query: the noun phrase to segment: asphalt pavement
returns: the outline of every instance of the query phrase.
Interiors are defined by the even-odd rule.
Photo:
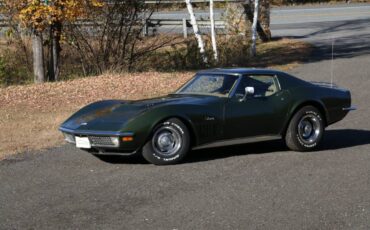
[[[311,20],[294,22],[294,17],[290,20],[273,23],[273,36],[289,36],[311,42],[318,47],[307,62],[290,72],[306,80],[325,81],[333,80],[337,85],[351,89],[354,104],[358,106],[358,110],[350,113],[344,120],[328,128],[320,150],[309,153],[299,153],[288,150],[281,141],[267,142],[204,150],[191,152],[184,164],[162,167],[147,164],[142,159],[112,158],[108,163],[68,145],[39,152],[19,154],[0,162],[0,229],[370,229],[370,68],[370,17],[358,18],[358,13],[353,13],[352,17],[336,16],[337,20],[320,19],[320,15]],[[334,61],[331,60],[331,48],[334,40]]]

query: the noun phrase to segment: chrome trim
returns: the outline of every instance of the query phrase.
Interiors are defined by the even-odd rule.
[[[352,111],[357,110],[357,107],[356,106],[353,106],[349,107],[343,108],[343,111]]]
[[[120,142],[119,137],[115,136],[114,137],[108,136],[93,136],[89,135],[88,138],[90,142],[92,147],[102,147],[115,148],[119,148],[120,144],[119,143]],[[112,140],[112,138],[117,138],[118,141],[118,144],[115,144]],[[107,144],[106,142],[104,145],[105,140],[103,140],[104,138],[109,139],[110,143]]]
[[[239,85],[242,79],[243,75],[239,75],[237,80],[234,84],[230,92],[229,93],[228,98],[233,98],[236,92],[237,88]]]
[[[155,152],[162,155],[169,156],[175,155],[182,146],[182,144],[183,140],[182,140],[180,132],[176,129],[172,127],[168,126],[164,126],[160,128],[154,133],[152,140],[152,147],[154,151]]]
[[[321,133],[321,125],[319,120],[316,115],[308,114],[303,116],[299,122],[298,127],[298,134],[300,138],[301,141],[306,144],[312,144],[317,141]]]
[[[279,91],[278,89],[277,93],[278,92],[282,91],[282,88],[279,80],[279,76],[276,74],[275,73],[275,78],[278,84]]]
[[[64,140],[68,143],[72,144],[76,144],[75,137],[75,135],[68,133],[63,132],[64,138]]]
[[[197,146],[194,147],[193,150],[208,148],[226,146],[231,145],[242,144],[258,142],[267,141],[277,140],[282,138],[281,136],[277,135],[268,135],[266,136],[258,136],[252,137],[238,138],[227,140],[223,140]]]
[[[103,131],[85,130],[75,130],[62,127],[61,128],[60,126],[59,131],[71,134],[78,135],[91,135],[114,136],[134,136],[134,132],[121,132]]]

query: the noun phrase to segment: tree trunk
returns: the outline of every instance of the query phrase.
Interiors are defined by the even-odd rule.
[[[252,27],[252,41],[251,50],[251,55],[252,57],[256,56],[256,49],[257,31],[257,27],[259,7],[259,0],[254,0],[254,15]]]
[[[199,49],[200,49],[200,53],[202,57],[204,63],[207,63],[207,58],[205,54],[205,47],[201,34],[200,34],[196,19],[194,13],[193,8],[191,2],[191,0],[185,0],[190,17],[191,22],[195,36],[197,40]]]
[[[39,32],[34,31],[32,35],[32,41],[33,57],[33,61],[34,79],[35,83],[40,83],[45,82],[44,62],[43,49],[43,43],[42,36]]]
[[[269,40],[271,40],[270,20],[270,0],[260,0],[260,15],[259,17],[260,23],[265,33]]]
[[[61,50],[60,43],[62,26],[61,23],[57,22],[51,26],[50,33],[50,50],[49,55],[50,53],[49,66],[49,72],[48,70],[49,76],[48,75],[49,81],[57,81],[59,77],[60,69],[60,54]]]
[[[213,51],[214,55],[214,59],[217,63],[218,61],[218,54],[217,50],[216,33],[215,28],[214,11],[214,1],[212,0],[210,0],[210,12],[211,30],[211,36]]]
[[[245,13],[246,20],[248,20],[252,23],[253,23],[254,15],[251,4],[250,0],[245,0],[247,1],[244,1],[243,5]],[[264,42],[266,42],[270,40],[271,39],[264,30],[258,20],[257,23],[257,31],[260,39]]]

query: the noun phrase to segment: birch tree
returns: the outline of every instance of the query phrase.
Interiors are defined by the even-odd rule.
[[[254,0],[254,14],[252,28],[252,39],[251,50],[251,54],[250,54],[252,57],[256,56],[256,49],[257,31],[257,27],[259,7],[259,0]]]
[[[218,59],[217,45],[216,38],[215,24],[214,15],[214,0],[210,0],[210,12],[211,30],[211,34],[212,46],[214,55],[214,59],[217,63]]]
[[[207,58],[205,52],[205,47],[204,42],[200,33],[199,29],[195,16],[192,5],[191,0],[185,0],[190,17],[192,27],[193,27],[194,34],[197,40],[199,49],[204,63],[207,63]]]
[[[256,27],[259,37],[263,42],[267,42],[271,39],[271,35],[269,27],[269,17],[270,17],[269,13],[269,9],[261,9],[263,17],[264,24],[266,27],[266,32],[265,30],[258,19],[256,26]],[[246,22],[250,21],[253,25],[254,17],[254,12],[255,12],[252,5],[253,0],[245,0],[242,5],[243,5],[245,16]],[[265,7],[269,7],[269,3],[268,5],[267,2],[270,0],[266,0],[266,5],[265,3],[264,5]],[[262,4],[264,0],[262,0]],[[266,12],[266,14],[263,13]]]

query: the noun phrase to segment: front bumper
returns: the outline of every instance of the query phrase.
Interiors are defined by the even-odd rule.
[[[76,130],[60,127],[59,129],[63,134],[65,138],[65,141],[72,144],[76,144],[76,137],[87,137],[92,147],[84,150],[91,150],[91,152],[97,151],[98,152],[123,152],[132,153],[136,151],[139,147],[135,142],[133,137],[134,137],[134,132],[119,132],[103,131],[81,130]],[[124,142],[123,139],[125,137],[132,137],[133,140],[129,142]]]
[[[122,132],[106,131],[102,131],[84,130],[75,130],[62,127],[61,128],[60,126],[59,131],[71,134],[78,135],[87,135],[106,136],[118,136],[122,137],[127,136],[132,136],[135,134],[132,132]]]
[[[355,106],[350,106],[352,107],[347,107],[343,108],[343,111],[352,111],[357,110],[357,107]]]

